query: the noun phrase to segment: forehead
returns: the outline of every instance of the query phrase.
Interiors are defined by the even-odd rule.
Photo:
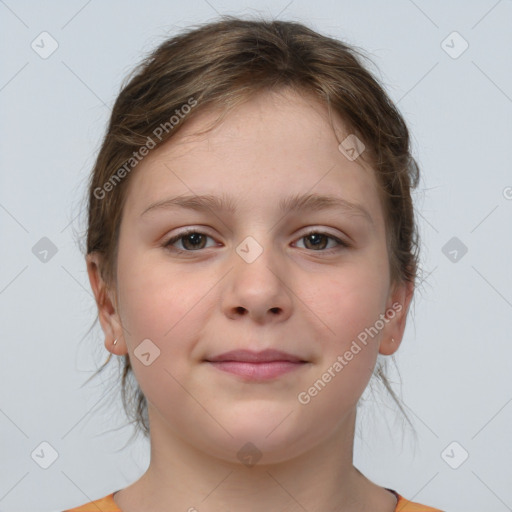
[[[138,165],[130,179],[127,201],[134,211],[142,211],[149,204],[169,196],[185,194],[215,194],[219,192],[237,197],[241,203],[255,207],[264,204],[277,204],[282,197],[310,192],[336,194],[348,200],[364,204],[374,218],[381,215],[378,189],[373,169],[360,158],[351,161],[338,147],[350,134],[341,118],[334,114],[332,125],[329,119],[327,107],[310,95],[299,95],[293,91],[260,93],[235,108],[212,130],[202,134],[197,133],[208,128],[218,118],[220,110],[204,110],[185,124],[178,134],[149,153]]]

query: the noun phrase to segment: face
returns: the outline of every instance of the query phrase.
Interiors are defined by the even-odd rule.
[[[359,157],[352,161],[337,147],[349,134],[337,118],[335,133],[330,125],[326,108],[312,99],[289,92],[263,94],[242,105],[211,132],[200,136],[194,135],[217,116],[210,111],[193,120],[175,138],[154,150],[139,164],[130,179],[119,235],[117,286],[112,308],[99,314],[109,350],[119,355],[128,352],[137,380],[149,403],[152,435],[176,436],[207,453],[236,462],[238,451],[249,441],[265,454],[266,462],[277,462],[303,453],[339,432],[345,418],[352,413],[371,376],[379,353],[390,354],[398,347],[403,333],[411,290],[390,285],[383,212],[373,171]],[[243,349],[256,352],[272,348],[294,356],[303,363],[267,363],[266,370],[285,373],[263,375],[263,364],[207,362],[228,351]],[[329,196],[331,201],[292,201],[304,195]],[[224,207],[200,199],[206,195],[224,200]],[[180,205],[170,198],[192,196]],[[356,206],[348,208],[336,200],[348,201]],[[114,347],[109,336],[120,338]],[[229,368],[249,374],[230,373]]]

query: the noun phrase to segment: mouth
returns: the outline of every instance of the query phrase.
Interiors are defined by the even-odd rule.
[[[237,350],[211,357],[204,361],[219,370],[242,377],[246,380],[265,380],[274,379],[298,369],[306,366],[309,362],[297,356],[283,352],[274,350],[267,350],[260,352],[254,352],[246,350]]]

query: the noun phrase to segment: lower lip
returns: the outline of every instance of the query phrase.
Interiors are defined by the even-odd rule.
[[[208,362],[213,366],[222,371],[238,375],[246,378],[250,380],[266,380],[275,378],[305,366],[305,363],[296,363],[288,361],[278,361],[255,363],[247,362],[223,361],[221,362]]]

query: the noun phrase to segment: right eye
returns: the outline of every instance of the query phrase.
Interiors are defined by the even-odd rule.
[[[204,243],[208,237],[213,240],[213,238],[207,235],[196,230],[188,230],[174,236],[163,244],[164,247],[177,252],[193,252],[205,248]],[[177,241],[181,242],[183,249],[172,247],[174,243],[179,242]]]

